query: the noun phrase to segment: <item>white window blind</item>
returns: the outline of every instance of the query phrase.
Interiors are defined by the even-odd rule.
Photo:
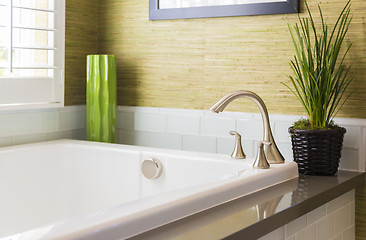
[[[0,0],[0,110],[9,109],[37,108],[46,107],[58,107],[63,106],[64,91],[63,87],[64,51],[64,19],[65,5],[64,0]]]

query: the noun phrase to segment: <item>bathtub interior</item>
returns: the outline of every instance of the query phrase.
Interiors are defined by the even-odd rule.
[[[228,174],[245,169],[251,169],[251,162],[232,160],[228,157],[223,155],[188,153],[158,149],[143,149],[131,146],[125,146],[90,143],[57,141],[49,144],[34,144],[0,149],[0,188],[3,194],[2,201],[0,205],[0,237],[25,231],[79,215],[88,214],[128,202],[158,194],[209,182]],[[145,179],[140,172],[141,162],[148,157],[156,157],[163,163],[163,173],[158,179],[152,180]]]

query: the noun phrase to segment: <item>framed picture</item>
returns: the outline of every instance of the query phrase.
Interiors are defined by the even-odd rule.
[[[297,13],[299,8],[299,0],[149,0],[149,16],[150,20],[178,19],[187,18],[225,17],[232,16],[255,15],[278,14]]]

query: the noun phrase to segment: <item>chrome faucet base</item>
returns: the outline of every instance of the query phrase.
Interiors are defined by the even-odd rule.
[[[217,113],[221,112],[225,109],[228,104],[237,98],[245,97],[250,99],[255,102],[260,110],[263,121],[264,133],[263,142],[268,142],[272,144],[268,145],[264,145],[264,153],[267,159],[270,164],[275,164],[284,163],[284,158],[280,152],[273,138],[270,125],[268,113],[267,109],[262,99],[256,94],[250,91],[243,90],[239,90],[228,94],[221,99],[215,104],[210,108],[210,110]]]

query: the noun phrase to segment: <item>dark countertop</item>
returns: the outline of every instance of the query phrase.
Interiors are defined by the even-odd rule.
[[[334,176],[312,176],[300,175],[298,179],[291,180],[249,195],[237,199],[198,213],[143,233],[136,236],[130,239],[224,239],[257,239],[313,210],[364,183],[364,177],[365,173],[345,171],[340,171]]]

